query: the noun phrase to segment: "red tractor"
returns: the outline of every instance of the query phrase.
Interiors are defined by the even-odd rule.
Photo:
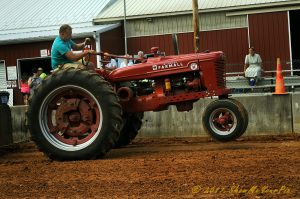
[[[204,129],[215,139],[222,142],[234,140],[244,133],[248,124],[248,115],[243,105],[236,100],[228,98],[230,90],[225,87],[224,72],[225,63],[223,52],[205,52],[199,53],[171,56],[165,56],[155,55],[141,63],[111,71],[100,69],[93,71],[72,68],[55,72],[50,76],[36,89],[31,101],[28,112],[30,129],[32,137],[41,151],[42,151],[52,159],[61,160],[75,160],[96,158],[104,155],[111,149],[129,144],[136,136],[142,125],[143,112],[148,111],[160,111],[167,110],[170,105],[175,105],[178,111],[189,111],[193,109],[193,103],[202,98],[217,96],[219,98],[207,106],[202,118]]]

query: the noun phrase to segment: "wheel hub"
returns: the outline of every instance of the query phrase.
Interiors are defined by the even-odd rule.
[[[214,117],[213,122],[215,126],[215,127],[221,131],[230,131],[233,126],[233,120],[234,122],[233,118],[229,112],[225,112],[222,111],[218,112],[217,112]]]
[[[92,122],[94,119],[93,115],[92,110],[89,104],[82,99],[81,99],[71,98],[73,99],[62,100],[57,110],[56,115],[56,119],[57,127],[60,132],[61,135],[67,135],[71,137],[78,137],[87,133],[89,133]]]
[[[223,116],[220,116],[214,119],[214,123],[215,122],[221,125],[228,124],[230,121],[230,115],[227,111]]]
[[[69,114],[69,121],[73,123],[77,123],[80,122],[81,118],[81,116],[79,112],[73,112]]]

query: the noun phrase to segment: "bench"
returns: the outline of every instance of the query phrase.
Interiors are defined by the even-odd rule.
[[[276,85],[276,77],[264,77],[259,81],[257,85],[253,86],[249,85],[248,79],[242,76],[229,76],[231,77],[226,77],[226,86],[231,89],[232,89],[233,93],[237,92],[239,93],[252,91],[251,92],[257,91],[255,92],[273,92],[274,88]],[[300,80],[300,76],[286,76],[288,77],[284,77],[285,86],[288,90],[293,91],[300,89]]]

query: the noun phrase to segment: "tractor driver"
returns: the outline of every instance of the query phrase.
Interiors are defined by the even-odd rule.
[[[93,54],[96,52],[92,50],[88,50],[78,53],[73,53],[72,49],[73,50],[80,50],[84,49],[84,46],[90,44],[91,40],[87,37],[83,43],[76,44],[71,38],[72,38],[72,29],[70,25],[66,24],[65,24],[60,27],[59,32],[59,36],[56,37],[52,45],[51,54],[51,63],[53,70],[69,68],[95,69],[94,68],[94,64],[90,62],[89,62],[87,66],[86,66],[79,62],[76,62],[86,56],[89,53]]]

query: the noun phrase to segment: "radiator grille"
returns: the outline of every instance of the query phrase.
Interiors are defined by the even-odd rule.
[[[225,74],[224,76],[225,70],[225,61],[223,60],[217,60],[219,61],[215,62],[216,68],[217,85],[219,87],[225,87]]]

